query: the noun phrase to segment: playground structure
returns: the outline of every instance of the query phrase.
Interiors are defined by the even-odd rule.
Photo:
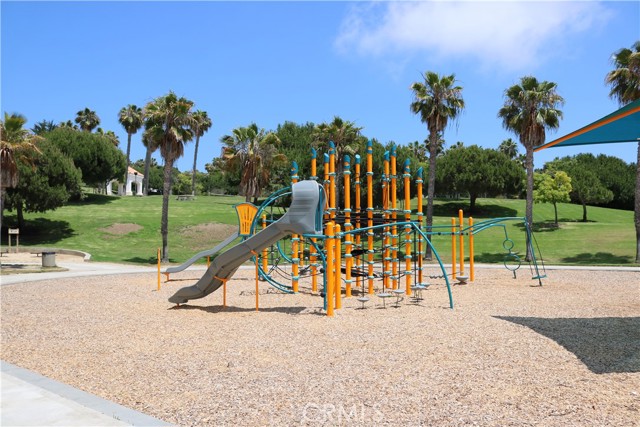
[[[343,208],[337,207],[336,147],[330,142],[329,153],[323,156],[324,179],[321,186],[317,181],[317,152],[312,148],[311,176],[305,181],[299,181],[297,164],[293,161],[291,171],[292,185],[270,195],[259,208],[247,202],[236,206],[241,229],[213,249],[199,253],[180,266],[168,268],[165,274],[181,271],[202,257],[211,257],[241,236],[242,242],[217,256],[197,284],[179,290],[168,301],[178,304],[203,297],[223,286],[226,306],[226,283],[241,264],[252,259],[256,269],[256,309],[258,309],[258,279],[263,280],[284,293],[298,293],[301,278],[310,277],[311,291],[324,296],[324,308],[329,317],[342,306],[342,297],[350,298],[356,290],[363,309],[373,295],[379,296],[385,308],[387,298],[396,296],[396,304],[406,296],[419,301],[431,282],[426,279],[442,279],[447,289],[450,309],[454,307],[451,289],[451,283],[463,285],[475,279],[474,262],[474,235],[496,226],[504,231],[503,248],[508,252],[503,263],[515,276],[522,263],[518,253],[512,251],[515,243],[508,236],[506,222],[523,222],[533,278],[541,285],[544,271],[540,271],[533,244],[534,238],[525,219],[520,217],[497,218],[475,223],[471,217],[465,227],[462,209],[451,221],[451,226],[432,226],[428,229],[423,223],[423,190],[422,167],[417,170],[414,182],[416,189],[416,213],[411,209],[411,172],[409,160],[404,163],[401,177],[404,189],[401,201],[404,209],[398,209],[398,185],[397,162],[395,146],[385,153],[382,180],[382,207],[376,211],[373,202],[373,153],[371,141],[366,146],[366,188],[361,183],[361,157],[356,154],[352,181],[351,158],[345,154],[343,165]],[[451,237],[452,254],[451,271],[447,270],[431,240],[434,235]],[[469,256],[468,275],[465,269],[465,235],[468,239]],[[366,189],[366,207],[362,208],[362,189]],[[428,247],[433,260],[425,259]],[[352,189],[355,195],[353,206],[351,199]],[[291,203],[288,209],[284,208],[290,198]]]

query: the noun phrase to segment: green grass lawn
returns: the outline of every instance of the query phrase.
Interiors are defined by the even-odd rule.
[[[161,246],[160,223],[162,198],[158,196],[142,197],[119,197],[91,195],[83,202],[73,203],[46,214],[25,214],[26,228],[20,231],[20,243],[24,246],[45,246],[81,250],[92,254],[92,260],[135,263],[155,263],[157,248]],[[553,227],[554,210],[551,204],[535,204],[534,209],[535,237],[545,263],[551,264],[598,265],[633,265],[635,254],[635,235],[633,212],[592,207],[588,208],[588,223],[578,222],[582,217],[582,206],[559,203],[558,208],[560,228]],[[197,252],[210,248],[233,232],[238,220],[233,206],[244,201],[244,197],[224,196],[201,196],[192,201],[178,201],[171,197],[169,213],[169,254],[172,262],[183,262]],[[505,230],[514,243],[513,250],[523,255],[525,236],[521,222],[511,221],[503,228],[490,229],[475,236],[475,262],[503,263],[506,252],[503,246]],[[524,216],[525,200],[497,199],[478,199],[474,216],[475,223],[491,218]],[[450,226],[452,217],[462,208],[468,217],[468,200],[436,200],[434,225]],[[445,263],[451,261],[451,236],[435,236],[431,239]],[[109,229],[115,224],[128,224],[134,231],[122,234]],[[15,216],[6,212],[4,226],[15,226]],[[6,229],[2,230],[2,244],[6,246]],[[211,224],[230,224],[215,229],[211,230]],[[468,258],[468,240],[465,238],[465,252]]]

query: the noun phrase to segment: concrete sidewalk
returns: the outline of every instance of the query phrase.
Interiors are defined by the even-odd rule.
[[[7,426],[167,426],[172,425],[165,422],[101,398],[2,361],[0,365],[1,394],[1,406],[0,425]]]

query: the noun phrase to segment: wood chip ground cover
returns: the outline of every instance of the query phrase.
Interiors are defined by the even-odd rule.
[[[507,270],[480,269],[473,284],[453,287],[456,308],[450,311],[445,286],[435,283],[418,305],[406,299],[396,308],[383,309],[375,296],[363,311],[355,298],[343,299],[343,306],[332,319],[322,315],[322,298],[310,292],[306,281],[298,295],[275,293],[264,283],[259,284],[260,311],[255,313],[255,288],[251,269],[243,269],[228,283],[227,308],[222,308],[222,291],[176,309],[166,299],[180,287],[192,284],[200,273],[183,272],[157,292],[155,275],[133,275],[75,278],[0,287],[2,326],[2,359],[180,426],[223,425],[334,425],[631,426],[640,424],[640,274],[636,272],[550,271],[543,287],[529,287],[534,282],[523,272],[515,280]]]

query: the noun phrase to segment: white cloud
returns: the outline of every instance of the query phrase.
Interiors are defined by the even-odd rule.
[[[567,38],[599,27],[607,21],[611,15],[602,3],[591,1],[580,2],[568,1],[539,1],[529,2],[428,1],[424,2],[388,2],[355,4],[343,20],[339,34],[335,41],[336,48],[343,53],[355,53],[365,56],[384,56],[390,54],[425,53],[445,58],[469,58],[479,61],[483,67],[513,70],[526,69],[554,55],[563,54],[557,49],[570,47],[565,44]]]

